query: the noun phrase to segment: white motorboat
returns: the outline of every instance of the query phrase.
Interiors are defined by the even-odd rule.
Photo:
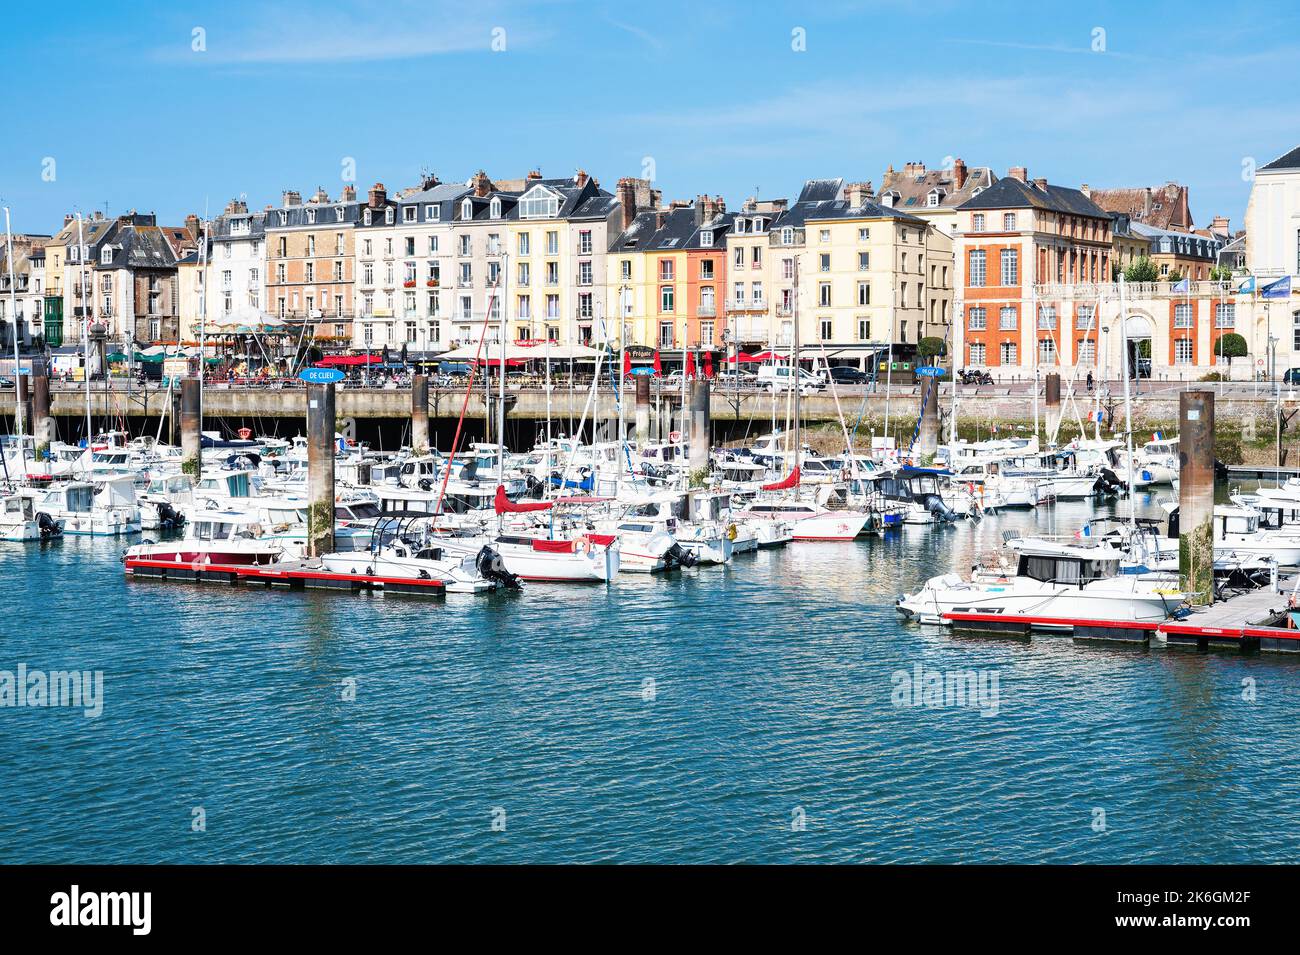
[[[141,513],[135,501],[134,479],[129,475],[95,481],[75,481],[52,483],[45,487],[24,489],[19,493],[32,498],[34,511],[47,513],[51,519],[61,524],[65,534],[108,536],[130,535],[141,532]]]
[[[3,496],[0,508],[0,541],[15,542],[37,541],[59,536],[62,532],[62,526],[47,513],[36,511],[32,497],[19,493],[11,493]]]
[[[491,591],[504,584],[517,586],[517,582],[501,568],[498,556],[490,547],[484,546],[476,554],[450,553],[436,542],[423,543],[403,540],[380,544],[371,550],[333,553],[320,557],[321,565],[331,573],[392,578],[442,580],[448,593],[481,593]]]
[[[813,503],[796,499],[773,500],[755,499],[736,515],[742,520],[757,519],[767,519],[789,524],[792,541],[852,541],[861,533],[867,522],[868,515],[857,511],[845,510],[827,510]]]
[[[900,596],[895,606],[905,617],[927,623],[950,624],[944,614],[963,613],[1027,617],[1040,624],[1067,626],[1075,621],[1158,622],[1166,619],[1182,604],[1186,596],[1178,588],[1176,575],[1121,573],[1122,552],[1107,544],[1092,542],[1061,542],[1029,537],[1008,543],[1009,553],[975,569],[968,580],[952,572],[929,579],[915,594]]]
[[[137,544],[126,551],[126,559],[150,559],[198,565],[264,565],[276,562],[284,556],[284,548],[281,542],[266,536],[262,525],[256,516],[244,511],[211,509],[198,515],[186,525],[184,536],[175,540]]]

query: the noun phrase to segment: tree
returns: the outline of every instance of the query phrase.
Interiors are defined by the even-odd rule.
[[[1209,279],[1213,282],[1230,282],[1232,279],[1232,270],[1226,266],[1214,266],[1209,273]]]
[[[1166,281],[1172,284],[1182,281],[1183,277],[1183,273],[1178,270],[1173,270],[1165,276],[1165,281]]]
[[[1124,278],[1131,283],[1153,283],[1159,280],[1158,270],[1152,261],[1144,255],[1130,264],[1124,271]]]
[[[1243,336],[1234,332],[1224,334],[1220,337],[1214,349],[1215,354],[1224,358],[1238,358],[1247,356],[1247,342]]]
[[[918,355],[929,359],[939,356],[945,355],[947,351],[947,346],[943,339],[931,336],[922,338],[919,342],[917,347]]]

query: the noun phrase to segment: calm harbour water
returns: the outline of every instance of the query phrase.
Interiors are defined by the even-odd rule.
[[[1070,504],[937,530],[907,528],[887,540],[796,545],[666,577],[621,576],[613,588],[531,585],[524,593],[448,599],[284,593],[124,580],[117,541],[73,538],[43,546],[0,545],[0,570],[9,583],[0,667],[103,670],[105,709],[98,719],[60,709],[0,709],[0,862],[1203,862],[1298,861],[1300,660],[1079,646],[1061,638],[977,639],[898,622],[892,599],[934,573],[964,569],[1012,526],[1072,531],[1093,506]],[[976,669],[999,676],[997,716],[972,708],[899,708],[892,704],[893,674],[920,665],[942,671]],[[191,831],[194,808],[203,807],[207,831]],[[1246,678],[1255,681],[1254,703],[1241,697]],[[356,700],[343,700],[344,681],[355,680]]]

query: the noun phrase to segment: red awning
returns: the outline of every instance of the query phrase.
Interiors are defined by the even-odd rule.
[[[712,352],[705,352],[703,357],[704,375],[707,378],[714,378],[713,359]]]
[[[536,502],[520,503],[509,501],[504,486],[498,484],[494,502],[496,514],[511,513],[519,513],[545,510],[552,507],[553,502]]]
[[[353,366],[372,364],[383,364],[382,357],[377,355],[331,355],[323,357],[320,361],[315,363],[316,367]]]
[[[632,363],[631,354],[624,349],[622,373],[624,377],[630,376]]]
[[[726,363],[736,364],[737,362],[742,363],[757,363],[765,360],[763,357],[741,352],[736,355],[726,357]]]
[[[790,356],[779,354],[773,351],[766,351],[756,355],[749,356],[748,361],[757,362],[772,361],[776,360],[787,361]]]
[[[762,490],[766,491],[775,490],[783,490],[795,487],[799,484],[800,476],[800,469],[796,466],[785,478],[777,482],[760,486]]]

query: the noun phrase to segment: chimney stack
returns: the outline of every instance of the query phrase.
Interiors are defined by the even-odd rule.
[[[1226,216],[1218,215],[1213,218],[1211,225],[1211,231],[1218,233],[1229,234],[1230,219]]]
[[[328,194],[324,189],[323,186],[318,186],[318,188],[312,199],[312,203],[323,204],[330,202]]]
[[[191,213],[185,217],[185,229],[192,238],[197,241],[200,234],[200,222],[199,217],[195,214]]]
[[[344,186],[342,193],[342,202],[348,203],[356,201],[356,190],[354,185],[349,184]]]
[[[1033,181],[1033,186],[1040,191],[1046,192],[1048,184],[1046,178],[1035,178]]]
[[[1090,188],[1089,184],[1083,183],[1080,188],[1080,190],[1084,196],[1089,198],[1091,197]]]
[[[492,184],[484,170],[479,170],[476,174],[473,180],[474,195],[478,198],[486,198],[492,190]]]
[[[621,215],[622,231],[626,231],[630,226],[637,212],[635,183],[630,177],[619,178],[616,188],[616,194],[621,206]]]
[[[575,185],[581,188],[585,185],[588,179],[588,175],[585,170],[579,169],[574,178]]]
[[[71,214],[65,214],[64,221],[64,226],[66,227],[74,221],[75,217]]]
[[[1010,167],[1008,170],[1008,177],[1019,181],[1023,183],[1027,183],[1027,167]]]
[[[543,178],[542,173],[538,170],[534,169],[529,171],[526,177],[527,181],[541,180]]]
[[[666,221],[666,212],[660,210],[656,212],[656,230],[661,230],[664,228]]]
[[[282,199],[283,207],[288,208],[301,205],[301,194],[293,190],[287,190],[282,193]]]
[[[954,181],[954,186],[956,190],[962,189],[967,180],[968,172],[967,166],[960,157],[955,162],[953,167]]]
[[[849,183],[845,188],[845,196],[850,205],[855,208],[860,207],[872,198],[873,194],[872,184],[870,181]]]
[[[1152,208],[1152,189],[1148,187],[1144,190],[1143,199],[1143,218],[1148,217],[1150,215]]]
[[[386,188],[382,182],[376,182],[369,191],[367,204],[370,208],[375,209],[382,207],[386,204],[387,198]]]

